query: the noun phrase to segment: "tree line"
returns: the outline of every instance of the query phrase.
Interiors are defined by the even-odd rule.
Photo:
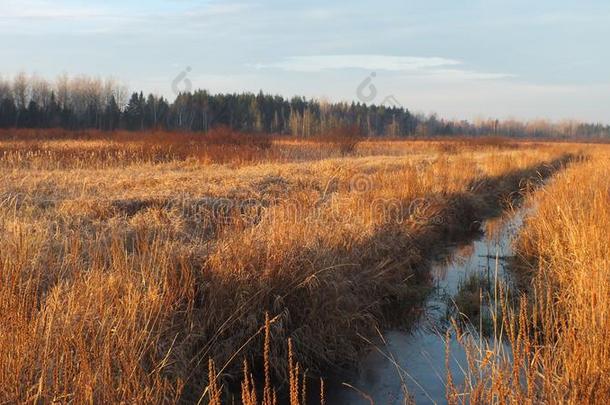
[[[610,126],[569,121],[558,123],[543,121],[522,122],[514,120],[451,121],[440,119],[435,115],[412,114],[408,109],[399,106],[369,105],[361,103],[333,103],[296,97],[289,99],[276,95],[247,93],[235,94],[212,94],[205,90],[179,93],[173,102],[161,96],[136,92],[129,94],[125,86],[112,79],[105,80],[83,76],[71,78],[64,74],[52,82],[20,72],[12,80],[0,78],[0,128],[38,128],[91,129],[110,131],[120,129],[131,130],[208,131],[211,127],[223,125],[238,131],[292,135],[302,137],[314,136],[339,127],[355,128],[361,135],[397,137],[403,136],[492,135],[515,137],[588,137],[595,138],[610,137]]]

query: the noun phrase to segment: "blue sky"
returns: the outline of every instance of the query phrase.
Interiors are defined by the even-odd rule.
[[[126,83],[130,89],[150,91],[173,98],[172,81],[189,67],[187,76],[194,86],[216,91],[265,91],[289,96],[300,95],[331,100],[359,100],[358,87],[375,72],[370,81],[377,93],[371,102],[379,104],[389,96],[414,112],[433,113],[449,118],[575,119],[610,123],[610,1],[501,1],[497,0],[461,1],[450,0],[412,1],[387,0],[367,1],[229,1],[151,0],[146,1],[0,0],[0,75],[11,76],[22,70],[52,79],[60,73],[112,76]]]

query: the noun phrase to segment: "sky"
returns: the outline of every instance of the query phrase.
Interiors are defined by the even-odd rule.
[[[348,101],[400,105],[414,112],[431,113],[450,119],[506,118],[563,120],[572,119],[610,124],[610,2],[606,0],[539,0],[533,1],[469,0],[283,1],[124,0],[88,1],[64,0],[0,0],[0,76],[10,77],[21,71],[52,79],[62,73],[116,78],[133,90],[151,92],[173,99],[179,90],[202,88],[214,92],[264,92],[288,96],[299,95],[331,101]]]

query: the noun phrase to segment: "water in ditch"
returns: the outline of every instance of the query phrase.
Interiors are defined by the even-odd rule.
[[[437,288],[428,300],[420,321],[410,332],[391,330],[384,331],[360,366],[357,374],[333,383],[326,402],[332,404],[404,404],[409,397],[418,404],[446,404],[447,351],[449,347],[449,366],[455,386],[459,386],[464,380],[464,371],[467,365],[465,351],[454,336],[446,343],[447,315],[455,306],[452,301],[465,281],[474,273],[494,283],[498,280],[509,281],[505,269],[506,263],[505,259],[513,255],[512,240],[522,225],[526,210],[522,209],[510,215],[487,221],[482,226],[483,234],[471,243],[455,247],[449,257],[434,264],[432,270]],[[479,320],[472,320],[472,329],[477,329]]]

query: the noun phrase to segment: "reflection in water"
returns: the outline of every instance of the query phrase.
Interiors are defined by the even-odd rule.
[[[464,381],[464,374],[467,364],[464,349],[453,336],[447,346],[445,337],[447,328],[446,316],[450,299],[457,293],[461,281],[474,272],[487,274],[491,277],[505,277],[504,261],[499,259],[512,255],[511,242],[513,237],[522,225],[525,212],[523,210],[510,217],[487,221],[483,227],[485,234],[479,239],[468,245],[457,247],[450,258],[433,266],[432,273],[438,287],[427,302],[425,314],[411,333],[394,330],[384,331],[383,338],[363,361],[360,368],[361,372],[348,382],[353,388],[344,385],[329,392],[328,404],[370,404],[370,400],[355,390],[366,393],[375,404],[404,404],[408,398],[404,392],[405,386],[414,401],[418,404],[446,404],[445,392],[447,347],[449,348],[449,368],[452,373],[454,384],[460,386]]]

